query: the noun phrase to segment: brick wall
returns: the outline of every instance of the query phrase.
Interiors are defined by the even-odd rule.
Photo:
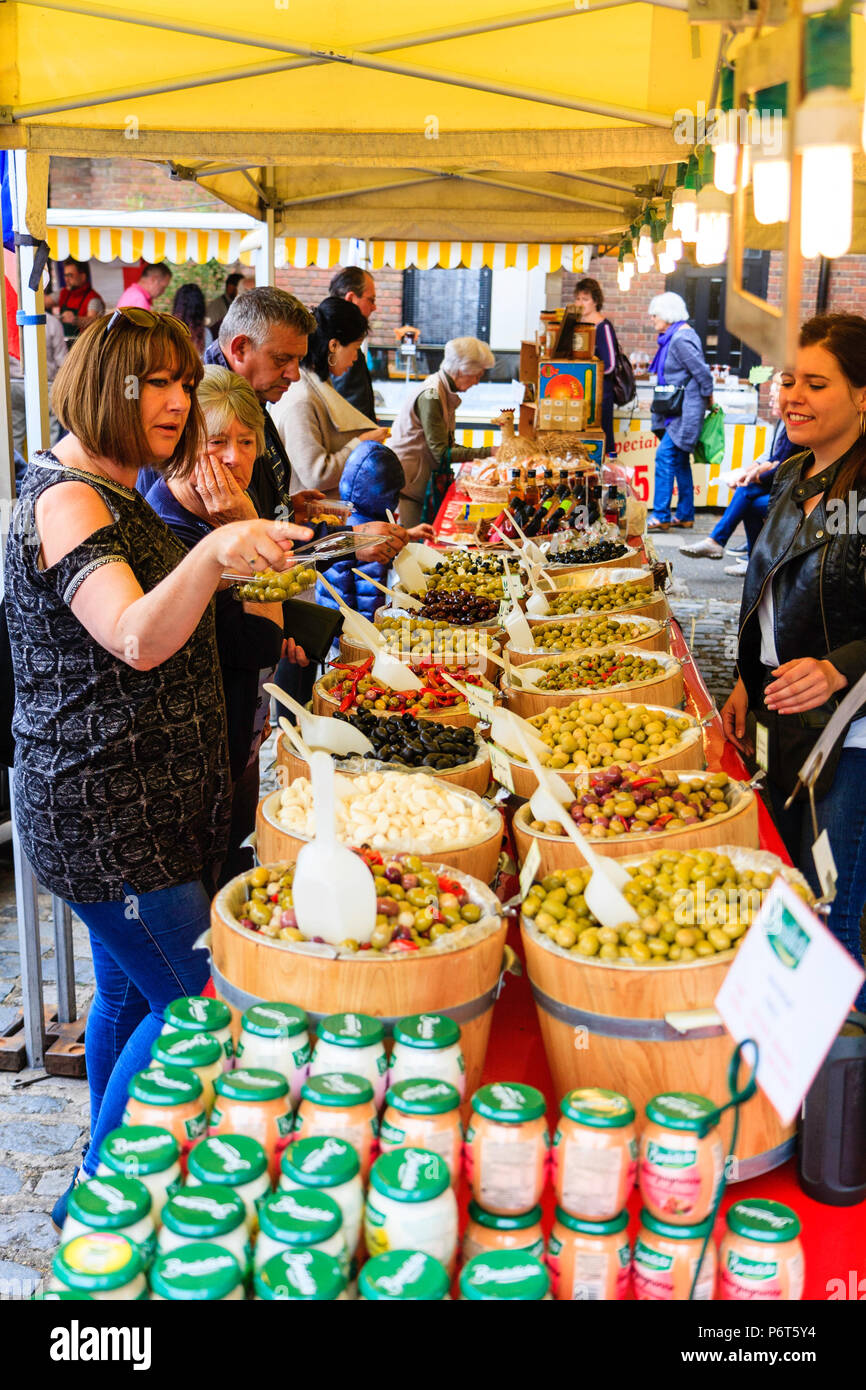
[[[392,330],[402,325],[402,287],[403,271],[382,269],[375,273],[377,307],[371,323],[371,343],[394,348],[398,342]],[[324,270],[315,267],[299,268],[286,267],[276,271],[276,282],[278,287],[288,290],[309,306],[314,306],[327,296],[329,283],[340,267]]]
[[[195,183],[172,180],[163,167],[142,160],[130,159],[63,158],[55,156],[50,163],[49,203],[55,207],[136,211],[155,208],[176,210],[225,211],[226,205]]]

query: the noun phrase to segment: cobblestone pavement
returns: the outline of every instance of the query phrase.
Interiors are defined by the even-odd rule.
[[[50,1220],[51,1206],[68,1184],[90,1124],[86,1081],[63,1079],[28,1070],[17,1074],[0,1071],[0,1298],[25,1296],[48,1272],[58,1237]],[[712,695],[720,704],[730,691],[732,659],[729,643],[736,635],[741,582],[723,574],[724,562],[690,560],[678,554],[678,546],[709,531],[716,518],[712,514],[702,513],[693,532],[672,532],[653,537],[659,558],[672,561],[676,587],[670,602],[688,641],[694,619],[693,649]],[[8,1026],[21,1002],[16,910],[9,845],[0,847],[0,1029]],[[93,971],[86,928],[75,919],[73,935],[78,1011],[82,1013],[93,995]],[[56,974],[49,897],[40,895],[40,910],[45,1002],[56,1003]],[[273,789],[273,738],[262,753],[262,791]]]

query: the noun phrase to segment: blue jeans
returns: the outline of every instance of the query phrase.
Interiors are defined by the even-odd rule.
[[[131,1076],[149,1066],[151,1045],[162,1029],[164,1008],[179,996],[200,993],[209,978],[209,957],[204,950],[193,950],[193,944],[209,925],[210,901],[201,883],[196,881],[137,896],[126,884],[125,900],[70,905],[89,928],[97,990],[86,1023],[85,1046],[91,1110],[91,1141],[83,1166],[87,1176],[93,1176],[99,1163],[99,1146],[106,1135],[120,1124]]]
[[[694,496],[690,452],[674,444],[667,431],[663,436],[656,451],[654,469],[654,492],[653,511],[656,521],[667,523],[671,521],[670,504],[675,479],[678,490],[677,522],[694,520]]]
[[[712,539],[722,546],[726,545],[731,536],[741,521],[745,527],[749,553],[751,553],[754,543],[766,517],[769,505],[770,488],[759,483],[738,487],[733,490],[731,499],[723,515],[710,532]]]
[[[818,830],[827,829],[838,873],[836,897],[832,905],[828,926],[842,946],[862,965],[860,920],[866,899],[866,798],[862,795],[866,776],[866,749],[851,748],[843,750],[829,793],[815,802]],[[798,801],[787,811],[783,810],[786,794],[769,781],[767,785],[773,818],[793,862],[802,872],[817,895],[821,892],[811,852],[814,834],[808,801]],[[854,1004],[857,1009],[866,1011],[866,987],[865,983]]]

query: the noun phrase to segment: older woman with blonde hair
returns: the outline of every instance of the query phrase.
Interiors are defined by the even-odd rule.
[[[400,522],[407,528],[422,522],[432,522],[453,479],[452,463],[489,456],[490,449],[463,446],[455,444],[455,421],[462,394],[480,382],[486,371],[495,365],[495,357],[488,345],[475,337],[462,337],[446,342],[441,368],[421,382],[413,385],[404,397],[388,443],[403,465],[405,480],[400,501]]]
[[[193,472],[187,476],[170,467],[148,492],[147,502],[188,550],[195,547],[218,527],[255,518],[256,511],[247,492],[256,458],[264,451],[264,428],[261,408],[253,390],[243,378],[223,367],[207,366],[197,394],[204,420],[204,432]],[[223,883],[247,866],[241,844],[253,830],[259,787],[258,753],[266,727],[268,699],[262,685],[271,678],[285,646],[289,659],[307,666],[306,654],[290,639],[284,644],[284,616],[281,604],[238,601],[234,588],[224,586],[216,596],[216,637],[226,708],[230,770],[233,786],[229,847],[219,880]]]

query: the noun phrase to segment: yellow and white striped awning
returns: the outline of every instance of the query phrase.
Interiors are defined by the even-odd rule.
[[[203,264],[212,259],[226,265],[252,263],[253,253],[240,251],[244,231],[211,229],[206,230],[103,227],[54,226],[48,228],[47,235],[51,258],[61,260],[69,256],[82,261],[95,259],[105,262],[117,259],[133,265],[142,259],[150,263],[164,261],[174,264]]]
[[[581,273],[588,269],[593,246],[561,243],[510,243],[373,239],[367,243],[370,270],[418,268],[478,268],[530,270],[537,267],[548,273],[561,269]],[[352,238],[285,237],[277,240],[276,265],[300,268],[313,265],[323,269],[357,263],[359,242]]]

